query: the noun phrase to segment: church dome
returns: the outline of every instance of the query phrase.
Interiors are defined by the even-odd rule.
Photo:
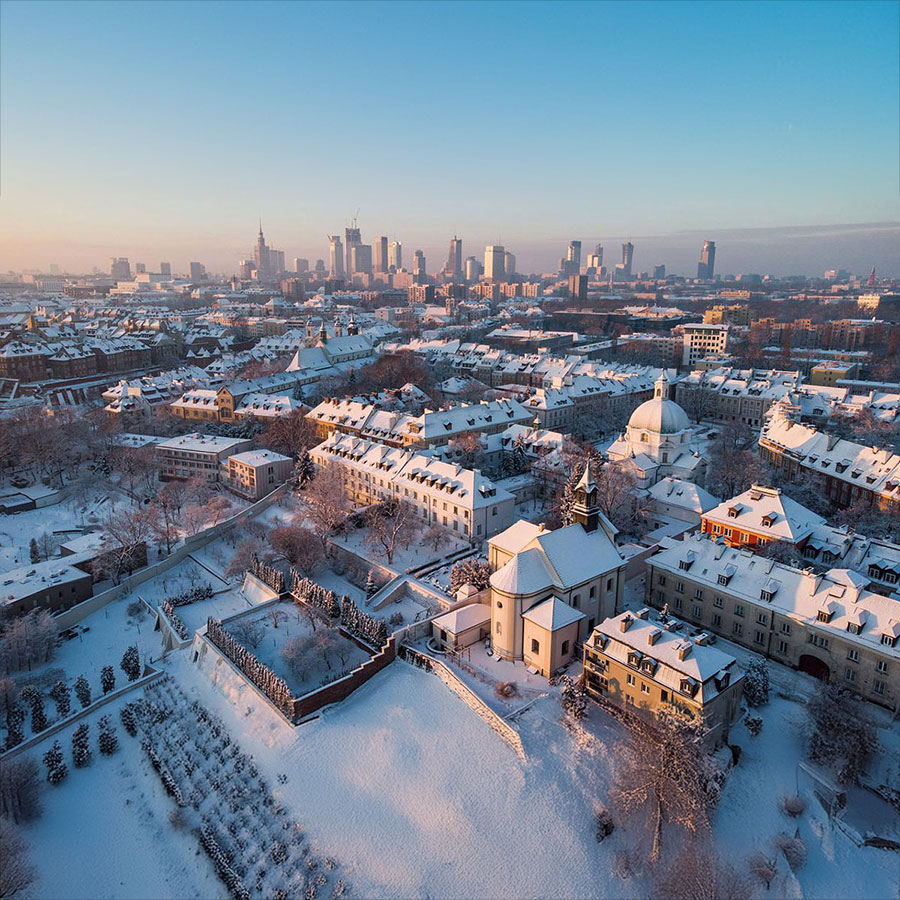
[[[690,423],[687,415],[680,405],[671,400],[656,397],[639,405],[631,415],[628,425],[629,429],[637,430],[660,434],[674,434],[691,429]]]

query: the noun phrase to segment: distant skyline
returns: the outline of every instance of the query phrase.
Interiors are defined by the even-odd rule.
[[[251,248],[260,216],[270,243],[292,257],[327,258],[326,233],[341,232],[358,207],[365,242],[381,234],[404,242],[406,260],[421,247],[432,273],[442,266],[452,234],[463,237],[465,255],[483,256],[484,245],[499,239],[517,255],[520,271],[551,269],[571,238],[606,244],[606,262],[617,262],[623,238],[634,241],[636,270],[660,263],[681,274],[695,273],[703,238],[717,240],[717,272],[818,273],[831,266],[900,275],[899,6],[895,3],[317,3],[37,3],[3,0],[0,4],[0,271],[58,265],[85,272],[119,255],[154,266],[167,259],[179,270],[195,258],[212,270],[230,272]]]

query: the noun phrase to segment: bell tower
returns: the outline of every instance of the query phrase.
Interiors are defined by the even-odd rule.
[[[586,532],[592,532],[598,529],[600,508],[599,503],[599,491],[594,474],[593,461],[589,459],[581,478],[574,490],[575,500],[572,510],[573,523],[581,524]]]

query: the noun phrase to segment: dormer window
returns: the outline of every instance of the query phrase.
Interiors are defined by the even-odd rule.
[[[850,622],[852,623],[848,623],[847,630],[850,634],[859,635],[861,631],[861,628],[859,624],[854,623]]]
[[[824,623],[829,623],[831,618],[832,613],[827,610],[819,610],[817,613],[817,621]]]
[[[881,636],[881,644],[891,647],[895,646],[897,638],[893,634],[883,633]]]
[[[738,507],[730,507],[727,514],[729,518],[737,518],[740,511]]]

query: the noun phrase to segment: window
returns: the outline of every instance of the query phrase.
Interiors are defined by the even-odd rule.
[[[627,677],[627,684],[633,686],[636,684],[636,680],[634,675],[628,672]]]
[[[502,633],[501,622],[497,621],[495,627],[495,633],[498,634],[498,635]]]
[[[855,682],[856,678],[856,671],[853,669],[848,667],[845,671],[845,679],[849,682]]]
[[[754,642],[758,645],[765,645],[765,632],[756,629],[754,636]]]
[[[721,609],[724,605],[723,600],[721,597],[717,596],[714,600],[714,606]]]
[[[876,666],[878,673],[887,673],[888,669],[887,661],[882,660],[878,660]]]
[[[713,616],[712,623],[714,627],[721,627],[721,614],[714,614]]]
[[[536,654],[540,652],[540,645],[538,639],[531,639],[531,652]]]
[[[884,695],[886,686],[886,682],[876,679],[873,684],[873,692],[879,695]]]
[[[675,587],[676,592],[683,593],[684,591],[684,583],[680,581],[676,582]]]
[[[657,583],[661,586],[664,586],[666,583],[666,579],[665,575],[661,574],[658,577]]]
[[[702,618],[702,607],[695,604],[692,608],[692,616],[695,618]]]
[[[569,646],[570,642],[567,640],[562,642],[561,648],[561,652],[565,657],[569,652]]]
[[[574,609],[580,609],[580,594],[574,594],[572,600],[572,605]]]
[[[606,584],[606,588],[607,592],[611,591],[613,588],[613,578],[608,578]]]
[[[736,616],[743,617],[744,615],[744,608],[742,604],[738,604],[736,603],[734,607],[734,613]]]
[[[767,614],[763,613],[757,613],[757,623],[764,626],[768,624],[768,619]]]
[[[781,622],[781,633],[787,635],[791,634],[791,628],[790,624],[786,622]]]
[[[702,601],[703,597],[703,590],[699,588],[697,588],[694,592],[694,598]]]
[[[852,648],[847,651],[847,658],[849,661],[858,662],[859,658],[859,653],[857,649]]]
[[[640,687],[641,691],[641,693],[645,694],[649,694],[650,692],[649,686],[646,683],[642,682]]]
[[[881,643],[885,645],[893,647],[896,639],[892,635],[884,633],[881,637]]]
[[[743,631],[743,627],[740,622],[733,623],[733,627],[732,631],[735,636],[742,636]]]
[[[591,599],[595,598],[596,594],[596,586],[591,586],[589,592],[589,596]]]
[[[677,610],[681,610],[683,607],[683,601],[681,597],[674,597],[674,605]]]
[[[783,640],[778,640],[778,654],[785,655],[788,651],[788,646],[787,642]]]

